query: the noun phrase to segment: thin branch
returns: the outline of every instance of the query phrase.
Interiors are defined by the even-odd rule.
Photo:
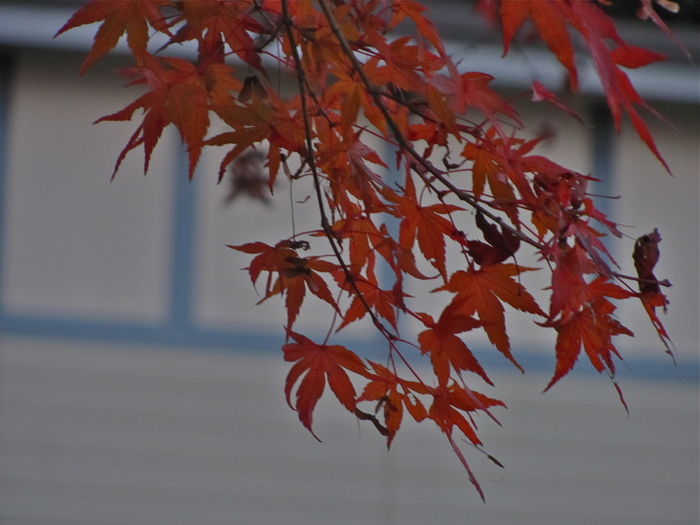
[[[503,228],[519,238],[524,242],[540,250],[544,249],[545,245],[534,240],[519,230],[511,226],[500,217],[481,205],[476,199],[463,190],[459,188],[446,178],[443,171],[438,169],[428,160],[418,153],[401,131],[381,98],[383,94],[377,90],[368,77],[342,32],[332,12],[327,0],[319,0],[320,5],[329,23],[334,34],[339,41],[346,55],[351,61],[355,70],[360,77],[368,92],[381,112],[401,149],[405,151],[420,165],[446,187],[458,198],[484,214]],[[427,186],[431,186],[430,182],[420,170],[414,170]]]
[[[323,199],[323,192],[321,187],[319,171],[313,153],[314,147],[312,133],[312,125],[310,121],[307,99],[308,84],[293,32],[293,23],[288,10],[288,0],[282,0],[283,19],[294,61],[296,74],[300,92],[302,115],[304,123],[306,147],[306,161],[311,169],[319,212],[321,216],[321,226],[328,239],[335,256],[345,274],[346,280],[370,316],[375,326],[389,342],[397,337],[388,330],[374,313],[359,289],[354,276],[345,262],[337,242],[335,234],[328,220]]]
[[[614,276],[620,279],[625,279],[635,281],[641,283],[656,284],[660,286],[667,287],[671,287],[672,285],[669,280],[659,281],[655,279],[646,279],[622,274],[618,273],[613,273]]]

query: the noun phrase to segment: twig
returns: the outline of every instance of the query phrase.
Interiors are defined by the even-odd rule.
[[[328,239],[336,259],[339,263],[351,288],[370,316],[375,326],[386,339],[390,341],[395,340],[397,336],[390,332],[373,312],[357,285],[355,277],[348,267],[342,255],[333,230],[328,220],[323,199],[323,192],[321,187],[319,171],[313,153],[312,126],[309,117],[309,111],[307,101],[307,90],[308,86],[305,73],[297,47],[296,40],[293,33],[293,23],[288,10],[288,0],[282,0],[282,7],[283,19],[293,56],[300,93],[302,114],[304,123],[306,147],[306,159],[312,174],[319,212],[321,216],[321,226]]]
[[[381,112],[393,134],[399,146],[427,171],[452,192],[455,196],[497,223],[505,230],[509,231],[526,243],[540,250],[545,249],[544,245],[532,239],[521,231],[506,223],[502,218],[480,205],[475,198],[459,188],[446,178],[443,171],[438,169],[429,161],[419,154],[405,137],[381,99],[382,93],[378,91],[367,76],[362,66],[359,62],[342,32],[326,0],[319,0],[319,4],[343,50],[353,64],[354,69],[360,77],[368,92]],[[418,170],[414,170],[427,186],[432,186],[426,175]]]

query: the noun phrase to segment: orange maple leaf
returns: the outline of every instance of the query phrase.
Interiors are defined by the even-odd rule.
[[[545,390],[550,388],[573,368],[583,347],[594,368],[599,372],[607,370],[612,379],[615,372],[613,356],[622,359],[612,342],[612,337],[618,335],[634,336],[632,332],[621,324],[613,315],[615,307],[608,299],[626,299],[637,295],[612,282],[604,275],[599,275],[589,283],[582,276],[590,272],[589,265],[595,267],[585,254],[582,248],[573,247],[567,250],[553,273],[552,302],[549,319],[540,325],[547,327],[553,327],[557,332],[555,373]],[[625,403],[621,391],[616,385],[621,401]]]
[[[429,75],[442,67],[443,62],[441,58],[418,46],[409,44],[411,37],[400,37],[387,44],[386,38],[375,33],[367,33],[368,42],[377,50],[376,55],[371,57],[365,65],[365,71],[369,79],[376,85],[385,85],[390,84],[408,92],[421,92],[424,87],[424,81],[419,72]]]
[[[330,107],[340,107],[340,119],[341,131],[343,135],[347,135],[356,123],[360,108],[364,105],[367,116],[372,114],[378,111],[369,95],[364,88],[364,85],[360,79],[350,74],[346,74],[342,69],[335,73],[337,79],[323,94],[325,103]]]
[[[556,266],[552,273],[552,291],[549,318],[558,317],[566,321],[570,316],[575,314],[590,301],[600,296],[606,296],[618,299],[622,299],[632,296],[633,294],[612,283],[608,282],[609,277],[605,275],[600,275],[590,283],[586,280],[585,275],[601,271],[598,265],[591,259],[586,251],[577,241],[572,248],[568,245],[560,246],[554,253],[552,259]]]
[[[326,238],[333,255],[302,257],[310,243],[293,237],[273,245],[257,242],[229,247],[250,255],[249,275],[255,287],[265,273],[261,302],[279,294],[287,312],[287,338],[283,347],[284,359],[291,363],[285,384],[285,399],[312,435],[313,413],[328,384],[341,405],[361,420],[370,420],[391,445],[406,412],[416,421],[431,420],[444,433],[483,499],[483,494],[458,445],[460,434],[480,449],[475,420],[479,411],[492,418],[489,407],[506,405],[468,388],[465,372],[474,372],[490,385],[490,378],[459,335],[482,327],[494,347],[517,366],[506,330],[505,305],[545,319],[539,323],[557,332],[555,370],[548,389],[570,371],[583,351],[598,372],[615,373],[613,336],[632,334],[615,319],[613,300],[639,297],[670,354],[670,341],[655,311],[668,303],[652,270],[659,254],[655,235],[638,239],[634,257],[640,288],[637,294],[612,282],[635,278],[612,273],[595,219],[617,237],[622,234],[593,204],[585,184],[592,179],[532,153],[541,139],[518,138],[519,116],[512,106],[490,87],[493,77],[484,73],[459,71],[418,0],[323,1],[293,0],[89,0],[57,33],[86,24],[101,23],[81,73],[124,38],[137,64],[123,73],[146,91],[122,110],[99,120],[129,120],[141,109],[144,118],[118,157],[115,172],[129,151],[144,146],[146,170],[165,127],[173,123],[189,151],[190,178],[204,146],[228,146],[219,174],[264,141],[270,177],[254,179],[257,190],[267,181],[271,192],[280,166],[291,181],[310,178],[322,226],[301,236]],[[661,159],[647,127],[636,111],[647,106],[623,70],[648,65],[664,57],[623,42],[612,19],[598,6],[606,0],[486,0],[478,3],[500,8],[505,55],[523,24],[529,21],[567,71],[576,90],[577,72],[572,35],[588,47],[617,127],[626,112],[642,140]],[[316,342],[292,331],[308,291],[332,307],[340,329],[370,314],[389,347],[386,366],[364,360],[343,346]],[[551,301],[547,316],[519,282],[520,273],[536,269],[503,263],[518,252],[521,244],[530,244],[552,272]],[[452,293],[438,318],[408,308],[402,280],[441,278],[441,289]],[[390,189],[387,160],[361,140],[361,135],[394,147],[396,170],[405,170],[405,188]],[[147,50],[153,36],[170,38],[157,53],[174,50],[171,44],[192,43],[197,58],[158,58]],[[418,346],[434,368],[426,385],[398,345]],[[398,336],[400,312],[421,319],[425,328],[411,341]],[[269,78],[263,59],[277,61],[297,82],[289,89]],[[468,239],[455,225],[465,207],[472,209],[481,238]],[[467,267],[452,274],[447,268],[446,241],[465,255]],[[228,131],[205,140],[211,112],[222,120]],[[566,110],[554,95],[535,81],[533,96]],[[341,310],[327,285],[330,276],[338,296],[350,291],[349,308]],[[438,271],[425,277],[415,265],[417,251]],[[640,0],[644,12],[667,31],[647,0]],[[419,35],[390,36],[399,27],[415,26]],[[368,382],[358,398],[351,373]],[[242,60],[249,71],[239,71],[226,64],[229,58]],[[359,401],[376,403],[375,415],[358,409]],[[413,382],[399,376],[395,363],[412,373]],[[433,162],[441,155],[444,169]],[[521,216],[531,214],[531,227]]]
[[[521,366],[515,360],[510,350],[510,342],[506,331],[504,310],[502,301],[519,310],[538,315],[545,315],[534,299],[519,282],[515,281],[512,277],[527,271],[538,270],[535,268],[521,267],[514,264],[503,264],[499,263],[482,267],[478,270],[471,268],[466,271],[458,271],[453,274],[447,284],[437,289],[455,292],[464,300],[463,304],[475,309],[478,314],[480,321],[492,344],[521,370]]]
[[[348,216],[337,221],[332,227],[335,235],[339,238],[348,241],[350,264],[358,269],[366,267],[373,268],[376,261],[375,250],[380,251],[385,259],[391,260],[391,254],[387,246],[382,245],[386,236],[367,214],[361,213],[358,205],[350,203]]]
[[[383,207],[376,194],[378,188],[384,187],[384,183],[379,175],[367,165],[367,162],[389,169],[377,152],[360,141],[360,134],[350,133],[346,136],[342,136],[336,133],[332,128],[323,131],[325,142],[318,145],[317,156],[317,166],[329,179],[334,200],[350,208],[353,207],[349,198],[350,195],[361,201],[367,210],[372,211]]]
[[[93,63],[114,48],[123,34],[127,33],[127,43],[140,66],[147,53],[147,44],[150,38],[148,31],[148,24],[160,32],[170,35],[167,20],[160,11],[161,7],[169,6],[173,3],[169,0],[91,0],[76,11],[66,24],[56,33],[55,37],[69,30],[79,26],[103,21],[96,34],[93,47],[81,66],[80,74],[84,73]]]
[[[392,214],[401,219],[399,237],[400,245],[407,249],[411,249],[416,239],[423,256],[439,271],[443,278],[447,278],[445,254],[445,236],[456,236],[455,228],[451,222],[443,216],[463,209],[457,206],[439,203],[427,206],[422,206],[417,196],[414,183],[410,174],[406,174],[406,186],[402,197],[391,190],[387,189],[383,193],[386,198],[397,205]]]
[[[499,154],[493,150],[493,146],[490,142],[494,139],[490,136],[488,141],[468,142],[465,146],[462,155],[465,158],[473,162],[472,167],[472,190],[476,199],[482,196],[485,186],[485,182],[488,180],[492,192],[495,198],[504,198],[504,203],[509,199],[514,201],[514,193],[511,187],[504,181],[499,179],[498,176],[503,170],[500,165],[501,158]],[[495,129],[491,127],[489,132]]]
[[[283,102],[270,90],[258,82],[258,87],[263,96],[257,95],[254,89],[250,102],[231,103],[219,106],[213,106],[212,109],[233,131],[222,133],[207,140],[203,145],[214,146],[231,145],[235,146],[223,157],[219,171],[219,179],[223,178],[227,166],[249,148],[265,140],[269,141],[268,156],[269,186],[272,191],[283,156],[282,151],[303,153],[305,134],[302,116],[293,114],[294,101]]]

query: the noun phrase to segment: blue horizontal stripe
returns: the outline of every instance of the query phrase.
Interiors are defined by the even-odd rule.
[[[157,325],[122,322],[6,314],[0,318],[0,332],[4,334],[94,341],[100,343],[110,342],[137,345],[163,345],[186,348],[195,351],[222,351],[226,352],[247,351],[281,353],[281,346],[285,343],[283,328],[264,332],[259,331],[229,330],[193,326]],[[680,359],[676,367],[671,359],[662,357],[658,359],[636,359],[617,364],[617,374],[618,378],[677,381],[687,384],[697,384],[700,378],[700,362],[696,359],[690,360]],[[526,372],[552,374],[555,364],[553,352],[548,354],[531,348],[515,346],[513,354]],[[386,360],[387,344],[377,340],[365,341],[349,338],[333,337],[330,344],[343,344],[364,357],[382,362]],[[473,353],[486,370],[516,370],[512,363],[492,348],[473,347]],[[586,359],[582,357],[571,374],[575,376],[579,374],[588,375],[597,373]],[[307,334],[311,339],[320,342],[326,334]]]

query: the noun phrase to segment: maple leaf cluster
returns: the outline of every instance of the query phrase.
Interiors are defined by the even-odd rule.
[[[586,185],[596,175],[578,173],[533,152],[540,140],[519,136],[522,124],[516,110],[490,87],[492,76],[458,69],[421,4],[413,0],[92,0],[79,9],[58,34],[84,24],[101,23],[81,72],[107,53],[124,34],[136,64],[121,73],[147,90],[129,106],[99,121],[142,119],[117,160],[114,173],[130,150],[145,148],[145,170],[165,126],[174,125],[189,152],[189,173],[192,177],[204,146],[225,146],[219,177],[232,165],[234,186],[231,198],[247,193],[266,202],[278,176],[294,184],[309,181],[319,216],[318,230],[280,240],[274,247],[258,241],[230,248],[252,255],[248,271],[253,282],[265,281],[263,300],[282,295],[287,311],[284,359],[292,363],[284,391],[289,404],[312,434],[312,413],[327,384],[341,405],[360,419],[371,423],[392,443],[405,417],[435,423],[469,471],[457,434],[479,448],[474,416],[505,404],[470,388],[472,374],[494,385],[466,342],[465,333],[483,330],[494,348],[519,368],[506,327],[506,307],[530,314],[538,325],[556,330],[556,367],[549,388],[571,370],[582,351],[597,370],[615,376],[615,336],[633,334],[615,318],[616,301],[640,298],[667,349],[671,343],[654,310],[668,303],[652,270],[659,256],[657,231],[639,239],[633,251],[638,278],[620,274],[600,237],[622,233],[596,207]],[[646,145],[666,165],[637,109],[647,108],[624,71],[664,59],[662,55],[625,43],[611,20],[594,0],[483,0],[480,7],[501,23],[505,54],[522,25],[528,21],[568,72],[572,91],[578,88],[574,33],[591,54],[617,128],[625,112]],[[350,348],[329,342],[334,333],[368,317],[387,342],[385,364],[364,359]],[[302,307],[311,294],[329,305],[333,318],[328,337],[319,343],[293,330]],[[440,312],[425,312],[405,291],[407,280],[426,281],[447,300]],[[522,283],[525,272],[550,272],[549,305],[540,305]],[[572,112],[541,84],[533,83],[533,98]],[[194,60],[167,55],[172,47],[190,42],[199,50]],[[408,317],[422,327],[414,340],[400,332],[399,317]],[[524,248],[540,260],[541,268],[520,266],[515,258]],[[281,94],[272,78],[279,73],[287,75],[295,89]],[[390,160],[382,157],[368,144],[383,140],[396,155]],[[210,115],[219,117],[229,129],[209,137]],[[156,51],[148,46],[157,33],[167,44]],[[415,372],[420,361],[430,365],[431,378]],[[392,183],[383,173],[391,167],[401,180]],[[379,268],[388,268],[392,279],[378,279]],[[447,258],[447,247],[457,248],[459,259]],[[652,10],[647,15],[668,31]],[[468,224],[475,224],[474,235],[464,234]],[[316,246],[325,241],[325,256]]]

